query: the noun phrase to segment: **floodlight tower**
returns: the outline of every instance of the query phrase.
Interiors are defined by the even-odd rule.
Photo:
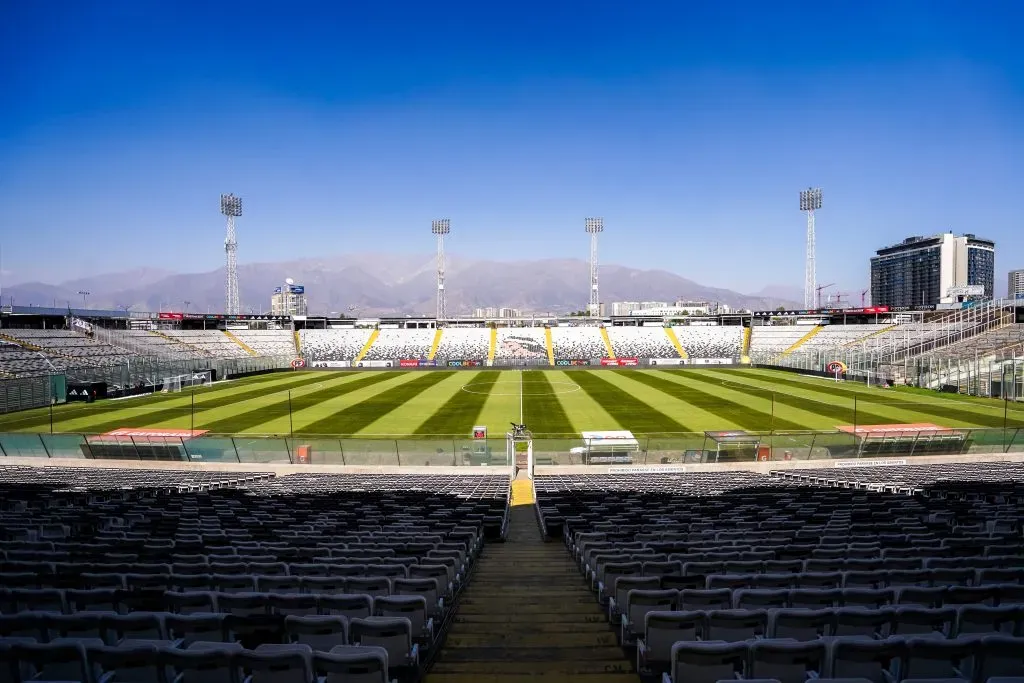
[[[445,286],[444,281],[445,271],[444,236],[450,233],[450,219],[437,219],[432,221],[431,232],[437,236],[437,306],[436,317],[437,321],[443,321],[446,317]]]
[[[585,218],[585,232],[590,235],[590,279],[588,312],[591,317],[598,317],[600,313],[598,265],[598,235],[603,232],[603,218]]]
[[[240,308],[237,267],[237,245],[235,223],[235,218],[242,216],[242,199],[231,194],[221,194],[221,213],[227,217],[227,230],[225,242],[226,264],[226,314],[237,315]]]
[[[816,249],[815,242],[815,210],[822,207],[822,190],[818,188],[810,188],[800,192],[800,210],[807,214],[807,226],[805,272],[804,299],[804,307],[812,310],[815,306],[816,274],[815,253]]]

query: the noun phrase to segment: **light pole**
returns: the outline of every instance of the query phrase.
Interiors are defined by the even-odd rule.
[[[183,300],[184,311],[182,312],[187,313],[188,309],[192,302],[188,300]]]
[[[450,233],[450,219],[437,219],[432,221],[431,230],[432,234],[437,235],[437,295],[436,320],[440,322],[446,319],[445,273],[444,237]]]
[[[87,309],[87,297],[92,293],[87,290],[79,290],[77,293],[82,296],[83,300],[83,309]]]
[[[807,226],[805,272],[804,301],[805,309],[813,309],[815,305],[816,272],[815,253],[816,248],[815,223],[815,210],[820,209],[822,205],[822,192],[820,188],[810,188],[800,192],[800,211],[807,213]]]
[[[600,313],[598,264],[598,237],[603,231],[603,218],[585,218],[585,232],[590,235],[590,275],[588,312],[591,317],[598,317]]]
[[[226,313],[230,315],[237,315],[239,311],[239,299],[237,265],[237,242],[235,224],[235,218],[242,216],[242,199],[231,194],[222,194],[220,199],[221,205],[221,213],[227,217],[227,231],[225,241],[226,267]]]

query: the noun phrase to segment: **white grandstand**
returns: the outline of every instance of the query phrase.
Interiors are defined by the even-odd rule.
[[[445,328],[435,358],[449,360],[486,360],[489,352],[491,330],[487,328]]]
[[[117,334],[122,337],[124,345],[128,348],[141,355],[153,355],[176,359],[190,359],[207,358],[209,355],[198,349],[153,331],[139,330],[121,331]]]
[[[220,330],[169,330],[164,332],[170,338],[208,355],[208,357],[226,358],[249,357],[248,353],[237,343]]]
[[[608,355],[605,343],[601,333],[601,328],[590,326],[578,326],[574,327],[552,327],[552,344],[555,357],[562,359],[583,359],[602,358]]]
[[[766,358],[786,351],[814,328],[810,326],[788,325],[779,325],[777,326],[754,326],[751,331],[750,354],[751,358],[760,357]]]
[[[22,345],[30,350],[38,350],[49,357],[62,359],[65,365],[70,366],[96,367],[123,364],[130,354],[126,349],[99,341],[70,330],[36,329],[5,329],[2,333],[10,340]]]
[[[615,326],[606,328],[616,357],[639,358],[678,358],[679,354],[663,326]]]
[[[428,356],[432,346],[435,333],[435,329],[402,329],[383,329],[363,359],[370,360],[424,359]]]
[[[738,359],[741,354],[743,339],[743,328],[739,326],[694,326],[674,326],[673,330],[677,338],[689,357],[696,359],[723,359],[727,358]]]
[[[370,338],[372,329],[308,329],[299,331],[300,343],[300,349],[305,358],[310,361],[350,361],[355,359],[360,353]]]
[[[495,358],[508,360],[519,359],[547,359],[547,352],[544,328],[527,327],[517,328],[498,328],[497,335]]]
[[[840,347],[859,342],[873,335],[879,334],[893,327],[892,325],[880,324],[831,324],[822,327],[821,330],[801,344],[800,349]]]
[[[294,336],[292,330],[232,330],[232,334],[247,346],[262,356],[277,356],[294,355],[296,352]]]

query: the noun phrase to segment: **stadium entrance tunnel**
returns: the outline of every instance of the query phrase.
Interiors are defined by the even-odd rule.
[[[582,389],[578,384],[568,381],[560,381],[500,380],[495,382],[472,382],[463,386],[462,391],[474,394],[505,396],[546,396],[572,393]]]

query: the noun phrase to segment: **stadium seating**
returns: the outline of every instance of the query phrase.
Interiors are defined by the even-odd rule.
[[[613,326],[606,328],[616,357],[639,358],[647,359],[654,358],[678,358],[679,354],[669,338],[663,326]]]
[[[4,328],[3,335],[18,344],[23,344],[33,350],[37,349],[52,361],[59,358],[68,367],[98,367],[123,364],[129,355],[125,349],[101,342],[70,330],[16,329]]]
[[[514,328],[498,328],[497,335],[495,358],[506,360],[547,360],[546,340],[544,328],[530,327],[516,327]]]
[[[41,352],[33,351],[14,343],[0,340],[0,373],[10,376],[45,374],[54,371],[63,371],[67,366],[65,359],[58,357],[51,357]]]
[[[551,328],[554,355],[556,359],[589,359],[606,357],[608,353],[599,327],[593,326],[561,326]]]
[[[710,358],[721,359],[738,359],[741,355],[743,339],[743,328],[739,326],[707,326],[690,325],[673,327],[675,334],[689,357],[696,359]]]
[[[541,524],[549,536],[562,536],[573,559],[624,644],[636,643],[639,672],[672,680],[772,679],[804,683],[810,678],[864,677],[878,683],[934,677],[984,682],[997,675],[1024,676],[1024,540],[1021,535],[1024,512],[1024,463],[960,463],[952,464],[779,471],[768,477],[746,472],[540,476],[535,481]],[[875,490],[836,488],[849,480],[871,484]]]
[[[299,331],[301,351],[308,361],[350,361],[356,358],[369,340],[372,330],[368,329],[307,329]]]
[[[171,359],[183,359],[181,360],[208,358],[208,354],[200,349],[187,345],[168,336],[149,330],[131,330],[118,332],[120,336],[124,338],[126,347],[132,349],[140,355],[153,355]]]
[[[486,328],[445,328],[435,358],[447,360],[486,360],[488,356],[490,343],[490,329]]]
[[[289,330],[231,330],[233,335],[261,356],[294,356],[296,352],[293,332]]]
[[[426,359],[432,346],[436,330],[430,329],[381,329],[379,335],[365,356],[365,360]]]
[[[812,330],[811,326],[785,325],[771,326],[759,325],[752,327],[750,347],[750,357],[755,358],[761,358],[770,357],[784,352]]]
[[[0,666],[4,680],[156,681],[191,680],[314,681],[317,675],[333,681],[417,681],[452,621],[453,599],[460,593],[486,538],[501,535],[509,492],[508,476],[405,475],[401,476],[301,474],[277,477],[238,472],[2,467],[0,473]]]
[[[248,353],[232,339],[219,330],[166,330],[163,334],[189,347],[196,349],[210,357],[219,358],[234,358],[249,357]]]
[[[892,326],[883,324],[831,324],[823,327],[821,331],[803,343],[799,348],[803,350],[808,349],[821,349],[845,346],[849,344],[854,344],[865,338],[883,331]]]

